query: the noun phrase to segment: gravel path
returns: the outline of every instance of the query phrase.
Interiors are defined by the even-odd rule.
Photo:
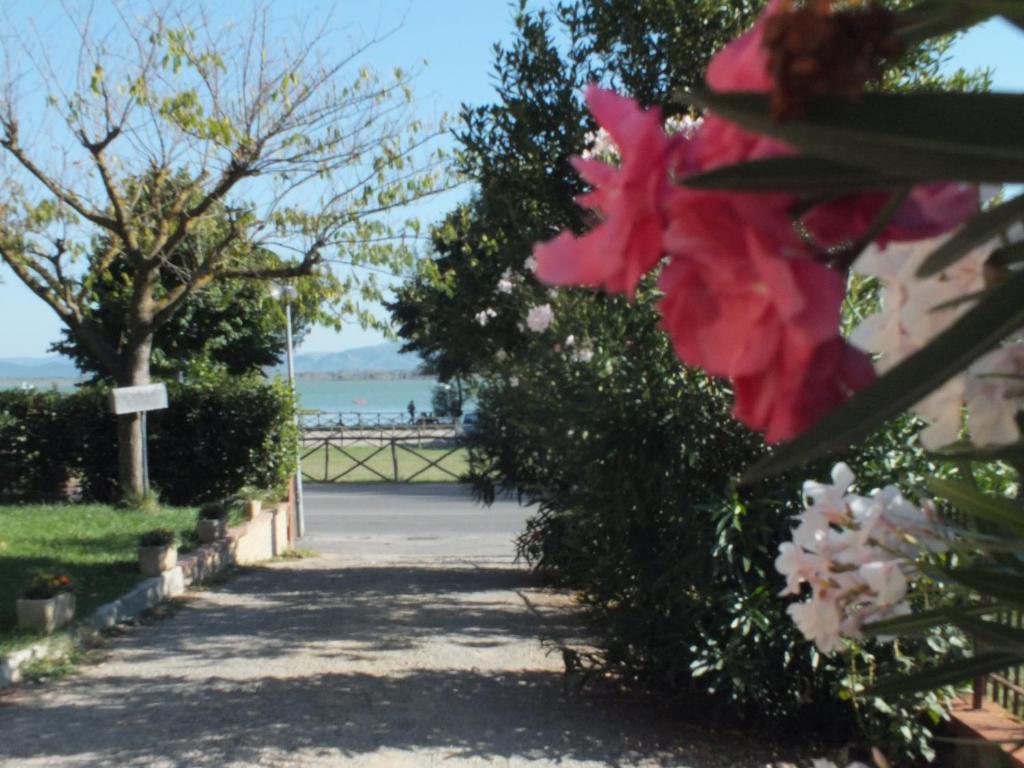
[[[109,642],[107,660],[63,681],[16,691],[0,698],[0,766],[63,768],[73,766],[364,766],[373,768],[500,766],[664,766],[696,768],[764,766],[771,758],[763,748],[737,735],[683,729],[653,711],[593,684],[580,693],[565,690],[564,663],[557,644],[580,634],[572,604],[564,595],[539,587],[528,573],[503,559],[445,559],[363,562],[332,556],[277,563],[245,572],[219,589],[190,595],[171,617],[131,629]]]

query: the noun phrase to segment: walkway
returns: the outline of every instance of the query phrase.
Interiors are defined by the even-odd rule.
[[[732,735],[687,730],[599,685],[566,694],[563,659],[556,645],[580,634],[572,606],[564,595],[542,588],[525,570],[510,563],[507,535],[504,554],[486,552],[502,533],[496,520],[506,514],[508,523],[523,511],[507,509],[486,523],[471,519],[465,500],[453,495],[437,514],[469,516],[430,551],[395,520],[387,533],[360,534],[357,523],[371,509],[380,489],[331,497],[346,509],[355,531],[348,539],[321,520],[322,557],[280,562],[247,571],[222,587],[190,596],[173,616],[126,631],[109,643],[107,660],[63,681],[0,697],[0,766],[325,766],[389,768],[436,766],[565,766],[755,767],[771,762],[763,747]],[[431,493],[405,492],[429,515]],[[312,492],[311,526],[328,511]],[[357,537],[372,535],[357,558],[347,551]],[[468,557],[469,538],[458,544],[459,535],[474,536],[483,554]]]

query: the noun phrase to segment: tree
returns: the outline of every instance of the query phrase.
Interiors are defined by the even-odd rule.
[[[155,330],[151,360],[151,373],[165,378],[218,369],[232,375],[241,375],[279,364],[285,352],[286,333],[284,312],[262,281],[247,279],[225,279],[213,283],[194,295],[163,325]],[[86,300],[93,322],[106,339],[118,339],[124,336],[132,300],[131,267],[122,254],[92,284]],[[171,288],[180,270],[193,270],[203,254],[224,235],[229,219],[222,205],[216,205],[202,223],[192,228],[168,262],[155,293],[162,297]],[[300,341],[313,321],[331,322],[332,318],[320,309],[324,301],[338,293],[339,282],[329,273],[316,278],[296,277],[299,293],[293,313],[293,332]],[[112,381],[112,376],[69,328],[62,329],[62,339],[50,348],[71,358],[80,370],[99,380]],[[248,265],[279,268],[285,265],[277,255],[266,248],[253,248],[238,258]],[[91,245],[92,252],[101,253],[112,247],[110,236],[100,235]],[[148,205],[154,203],[142,194]]]
[[[77,20],[77,69],[60,71],[29,48],[7,54],[7,71],[0,103],[0,151],[6,180],[0,200],[0,257],[27,286],[56,312],[74,338],[120,387],[149,383],[155,334],[204,289],[225,280],[327,279],[327,264],[334,262],[368,268],[367,278],[353,272],[340,286],[347,291],[334,308],[370,321],[359,300],[378,295],[373,268],[392,273],[412,262],[408,241],[418,231],[414,222],[396,222],[394,211],[439,187],[441,158],[427,150],[435,133],[411,116],[410,74],[397,68],[387,80],[361,65],[360,58],[376,39],[336,56],[326,51],[325,27],[293,26],[294,34],[282,37],[278,30],[288,28],[265,13],[254,13],[238,26],[216,26],[201,9],[189,4],[182,10],[169,6],[138,19],[122,13],[108,31],[96,32],[96,19]],[[119,337],[107,336],[91,301],[95,285],[111,276],[116,265],[122,265],[127,301]],[[126,495],[142,491],[140,419],[129,414],[118,418],[119,476]],[[176,259],[190,234],[219,216],[218,234],[186,263]],[[279,254],[276,263],[249,258],[259,248]],[[39,114],[41,125],[23,126]]]

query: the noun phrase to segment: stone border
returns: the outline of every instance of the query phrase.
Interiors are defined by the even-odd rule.
[[[177,566],[159,576],[145,579],[119,598],[96,609],[90,617],[68,632],[52,636],[0,658],[0,691],[21,681],[21,668],[33,661],[64,658],[83,632],[104,630],[130,620],[167,599],[182,594],[188,586],[204,582],[232,565],[247,565],[271,559],[284,553],[292,544],[291,503],[280,503],[273,509],[263,510],[251,520],[229,529],[225,538],[180,556]]]

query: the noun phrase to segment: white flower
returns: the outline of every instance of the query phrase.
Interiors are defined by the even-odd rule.
[[[805,638],[814,642],[818,649],[824,653],[829,653],[842,650],[843,644],[840,634],[840,614],[836,599],[839,593],[827,593],[802,603],[795,603],[788,606],[787,612]]]
[[[703,123],[703,118],[699,117],[695,118],[689,115],[671,116],[664,121],[664,129],[667,134],[681,134],[687,139],[692,139]]]
[[[479,325],[486,326],[492,318],[497,317],[497,312],[492,308],[486,308],[475,315],[474,318]]]
[[[801,594],[806,583],[811,589],[807,600],[789,606],[787,611],[803,635],[825,653],[842,649],[844,637],[860,638],[863,624],[910,611],[905,601],[908,585],[907,575],[916,572],[914,562],[923,547],[936,552],[946,548],[934,520],[934,507],[927,501],[919,507],[911,503],[894,485],[875,490],[866,496],[848,492],[855,476],[845,464],[837,464],[832,471],[833,485],[805,482],[803,489],[805,506],[791,540],[780,545],[775,569],[787,579],[781,594]]]
[[[564,344],[565,348],[572,348],[575,344],[575,336],[571,334],[566,337]]]
[[[508,353],[504,349],[500,349],[495,353],[495,357],[498,362],[502,362],[506,361],[508,357]]]
[[[964,393],[968,414],[968,425],[973,443],[979,446],[1008,444],[1016,442],[1021,437],[1016,416],[1024,404],[1024,343],[1017,342],[992,351],[975,362],[969,369]]]
[[[509,377],[509,385],[514,388],[518,387],[520,383],[519,377],[515,376]]]
[[[885,372],[926,345],[955,322],[972,304],[968,301],[956,302],[985,288],[984,267],[993,246],[992,242],[980,246],[937,275],[922,279],[915,276],[920,265],[948,236],[908,243],[893,243],[882,249],[872,245],[853,265],[856,272],[883,280],[882,311],[863,320],[851,334],[852,343],[865,351],[879,356],[876,366],[880,372]],[[967,406],[967,422],[972,442],[979,446],[1014,442],[1020,438],[1015,416],[1024,404],[1024,392],[1018,377],[1024,372],[1024,352],[1012,351],[1021,347],[1018,341],[992,352],[974,363],[965,374],[956,376],[913,406],[912,411],[928,421],[929,425],[920,435],[922,446],[933,450],[957,441],[963,424],[963,408]]]
[[[527,326],[530,330],[538,333],[543,332],[549,327],[553,319],[553,312],[550,304],[545,304],[532,307],[528,312],[526,322]]]
[[[497,284],[497,290],[502,293],[509,294],[513,291],[516,285],[522,282],[522,277],[509,268],[505,270]]]
[[[585,159],[595,159],[610,163],[617,163],[620,157],[618,148],[608,132],[604,128],[600,128],[595,132],[589,132],[584,135],[585,147],[581,153],[581,157]]]
[[[594,356],[594,350],[589,346],[579,346],[572,354],[572,358],[575,362],[587,364],[591,362]]]
[[[532,255],[525,259],[523,267],[527,273],[535,273],[537,266],[537,259]]]

